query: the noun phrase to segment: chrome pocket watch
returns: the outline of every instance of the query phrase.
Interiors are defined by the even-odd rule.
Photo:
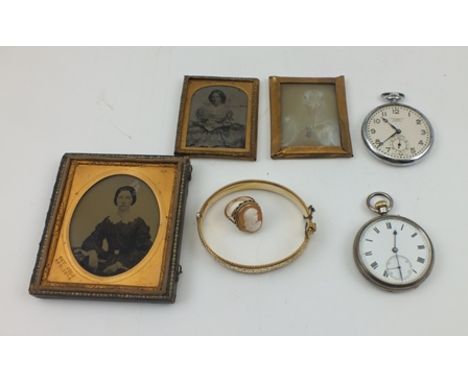
[[[428,119],[419,111],[410,106],[399,103],[400,100],[404,98],[404,94],[396,92],[391,92],[380,95],[390,102],[380,106],[372,110],[365,119],[362,126],[362,137],[367,147],[376,157],[393,165],[404,166],[413,164],[425,156],[429,151],[432,146],[434,139],[433,129]]]
[[[366,278],[378,286],[389,291],[398,291],[416,287],[426,279],[432,270],[434,258],[434,252],[432,243],[426,232],[416,223],[408,218],[387,214],[393,206],[393,200],[390,195],[382,192],[377,192],[368,196],[367,205],[370,210],[380,215],[366,223],[357,234],[354,243],[354,257],[357,267]]]

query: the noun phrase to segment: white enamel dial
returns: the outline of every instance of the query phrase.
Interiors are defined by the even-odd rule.
[[[433,251],[431,241],[423,229],[411,220],[399,216],[387,215],[373,220],[365,225],[356,239],[355,258],[361,271],[370,279],[380,285],[399,288],[417,284],[427,276],[431,269],[433,258]]]
[[[369,114],[364,122],[362,129],[363,138],[366,144],[373,154],[391,163],[403,165],[412,163],[424,156],[429,150],[433,141],[433,134],[431,126],[429,122],[419,111],[406,105],[395,103],[392,103],[378,107]]]

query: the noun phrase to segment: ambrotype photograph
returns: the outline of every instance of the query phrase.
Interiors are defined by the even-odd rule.
[[[31,281],[30,293],[40,297],[57,297],[61,296],[174,302],[179,271],[179,261],[183,216],[191,169],[188,158],[135,155],[65,154],[61,163],[36,264]]]
[[[352,157],[352,149],[348,123],[344,77],[335,78],[304,78],[270,77],[270,92],[272,135],[271,140],[272,158],[335,157]]]
[[[116,175],[105,178],[90,188],[79,202],[72,217],[70,228],[70,241],[73,253],[79,265],[92,274],[100,276],[113,276],[127,271],[135,266],[146,256],[153,244],[159,227],[159,209],[157,201],[149,186],[142,180],[130,175]]]
[[[200,157],[214,157],[255,160],[256,156],[257,121],[258,95],[258,79],[250,79],[214,77],[204,77],[186,76],[184,82],[175,152],[176,154]]]

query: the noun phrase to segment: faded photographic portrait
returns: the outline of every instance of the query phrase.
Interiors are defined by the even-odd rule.
[[[191,98],[188,129],[186,146],[196,147],[244,148],[246,144],[246,129],[248,105],[248,98],[246,93],[238,88],[230,86],[210,86],[199,89],[195,92]]]
[[[281,145],[286,147],[289,146],[341,146],[340,131],[340,125],[339,120],[335,86],[332,84],[281,84]]]
[[[69,236],[72,252],[79,265],[89,273],[99,276],[113,276],[126,272],[140,263],[150,250],[158,232],[160,216],[159,206],[154,194],[145,182],[133,176],[127,175],[115,175],[103,179],[92,186],[82,197],[74,210],[70,225]]]

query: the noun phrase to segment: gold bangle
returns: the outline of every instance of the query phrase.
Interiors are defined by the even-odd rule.
[[[311,205],[307,206],[302,199],[289,189],[279,184],[262,180],[245,180],[232,183],[225,186],[218,190],[209,197],[202,206],[199,212],[196,214],[198,234],[202,243],[208,252],[219,262],[228,268],[239,272],[248,273],[261,273],[271,271],[282,267],[290,263],[298,257],[304,250],[311,236],[316,230],[316,225],[313,221],[312,215],[315,210]],[[203,228],[204,219],[209,208],[222,198],[232,193],[247,190],[259,190],[266,191],[278,194],[288,199],[299,208],[305,221],[304,240],[293,253],[279,260],[269,263],[250,265],[242,264],[233,262],[224,258],[215,252],[208,244],[205,238]]]

